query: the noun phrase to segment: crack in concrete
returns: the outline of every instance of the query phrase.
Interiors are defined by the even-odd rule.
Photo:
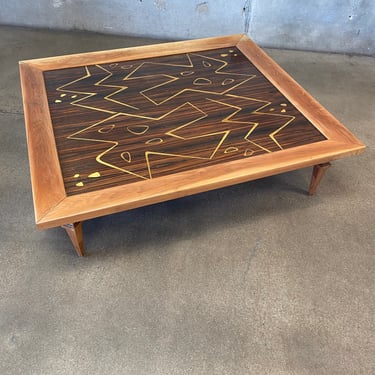
[[[251,0],[246,0],[243,6],[244,24],[244,32],[247,33],[248,33],[250,25],[251,13],[250,11],[251,7]]]

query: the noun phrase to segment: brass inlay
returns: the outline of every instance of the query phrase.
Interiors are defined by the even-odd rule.
[[[151,62],[136,62],[131,65],[121,65],[120,69],[133,69],[122,80],[123,85],[108,84],[114,73],[100,65],[94,66],[106,75],[91,86],[113,88],[113,92],[108,95],[104,96],[104,100],[121,105],[121,111],[117,111],[88,105],[88,100],[99,93],[93,91],[88,92],[69,90],[69,86],[91,77],[94,72],[92,67],[85,66],[86,75],[58,87],[57,91],[63,92],[59,97],[63,97],[70,93],[72,99],[81,98],[71,101],[71,105],[107,113],[106,118],[68,136],[71,139],[107,143],[108,148],[96,156],[96,161],[102,165],[144,179],[152,178],[150,159],[151,155],[192,159],[212,160],[223,145],[224,151],[220,152],[221,156],[239,151],[245,157],[253,155],[256,151],[246,147],[249,143],[257,149],[270,153],[275,147],[268,149],[252,139],[252,135],[261,123],[251,121],[252,116],[277,116],[281,121],[280,127],[267,135],[280,150],[282,147],[276,138],[278,133],[294,120],[294,116],[267,113],[275,111],[274,107],[270,108],[271,102],[243,96],[233,95],[229,92],[257,76],[253,74],[231,73],[223,71],[228,65],[226,61],[209,57],[196,53],[186,53],[187,64],[175,64]],[[144,115],[137,101],[137,107],[118,99],[120,94],[130,87],[134,88],[140,80],[146,82],[152,77],[163,78],[163,82],[151,87],[139,89],[138,97],[149,104],[159,106],[181,94],[186,91],[191,91],[211,95],[202,100],[210,101],[222,106],[232,108],[232,112],[223,119],[218,121],[218,131],[207,134],[203,133],[198,135],[187,137],[182,136],[184,128],[204,119],[210,115],[194,104],[187,102],[160,115],[152,117]],[[142,137],[140,141],[149,146],[154,146],[151,150],[146,147],[144,153],[144,157],[146,173],[136,163],[137,168],[130,166],[125,168],[102,159],[112,160],[105,155],[116,152],[118,146],[125,147],[121,139],[110,140],[104,136],[115,128],[116,124],[106,124],[115,120],[118,127],[114,133],[122,126],[130,133],[141,137],[147,132],[150,137],[154,134],[152,124],[158,125],[160,121],[171,115],[179,119],[178,111],[185,108],[189,106],[194,119],[178,125],[173,129],[166,129],[163,138],[157,137],[146,140]],[[217,138],[211,149],[201,150],[194,154],[178,154],[166,152],[170,143],[178,141],[187,142],[201,141],[206,137]],[[230,104],[224,101],[238,98],[240,102],[247,101],[258,108],[248,115],[247,121],[236,120],[236,115],[246,107]],[[243,124],[244,133],[241,135],[245,148],[234,147],[238,145],[238,137],[235,144],[230,135],[235,124]],[[208,75],[211,79],[203,77],[195,78],[190,76],[195,74],[194,68],[200,63],[213,75]],[[166,74],[148,74],[146,68],[150,65],[167,66]],[[123,160],[132,165],[132,154],[127,151],[118,154]],[[131,122],[131,119],[143,119],[152,125],[123,125]],[[173,89],[176,81],[187,83],[183,88]],[[156,90],[165,86],[163,97],[153,94]],[[87,177],[100,177],[100,172],[94,172]],[[110,68],[115,68],[120,64],[115,63],[106,65]],[[119,116],[125,116],[124,124],[118,121]],[[208,86],[199,90],[193,86]],[[82,187],[84,182],[78,182],[76,186]],[[224,53],[219,56],[225,57],[229,55]],[[56,98],[55,103],[62,102]],[[288,106],[282,102],[281,107]],[[77,178],[81,175],[77,174],[73,178]],[[101,138],[98,133],[104,134]],[[227,86],[223,91],[222,86]],[[287,111],[282,109],[282,114]],[[233,54],[232,48],[229,52]]]
[[[127,129],[130,133],[137,135],[141,135],[147,132],[149,128],[149,126],[145,125],[139,125],[135,126],[128,126]]]
[[[230,153],[237,152],[238,150],[238,148],[236,147],[229,147],[227,148],[226,148],[224,152],[225,154]]]
[[[246,149],[244,153],[245,158],[246,157],[248,156],[252,156],[254,153],[254,151],[250,149]]]
[[[148,144],[153,145],[158,144],[163,142],[163,139],[161,138],[155,138],[151,139],[145,142],[145,144]]]
[[[129,163],[131,162],[131,154],[128,152],[122,152],[120,155],[122,159]]]
[[[194,86],[195,85],[199,85],[197,86],[204,85],[211,85],[212,83],[213,82],[209,79],[205,78],[198,78],[193,81]]]
[[[87,176],[90,178],[97,178],[101,176],[100,172],[94,172],[90,174]]]
[[[226,78],[222,83],[222,85],[226,85],[230,84],[234,82],[234,79],[230,78]]]
[[[101,133],[105,134],[110,132],[114,129],[115,125],[113,124],[109,125],[107,125],[102,128],[99,129],[98,132]]]

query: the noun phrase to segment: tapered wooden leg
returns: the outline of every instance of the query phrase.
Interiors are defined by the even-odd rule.
[[[324,175],[327,170],[331,165],[329,162],[328,163],[320,164],[314,166],[313,169],[310,186],[309,189],[309,195],[311,196],[315,194],[316,190]]]
[[[83,234],[82,233],[82,222],[75,222],[77,223],[67,224],[62,226],[66,231],[76,251],[78,256],[84,256]]]

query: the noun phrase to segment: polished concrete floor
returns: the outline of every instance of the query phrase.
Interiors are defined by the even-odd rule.
[[[87,249],[86,259],[76,256],[66,235],[61,228],[39,231],[35,229],[17,61],[24,59],[150,43],[155,41],[136,38],[115,37],[92,34],[43,31],[0,27],[0,157],[0,213],[0,375],[115,374],[276,374],[375,374],[375,130],[375,62],[374,58],[274,50],[268,50],[272,57],[369,146],[364,154],[335,162],[323,181],[316,196],[312,198],[305,195],[311,171],[306,169],[85,222],[84,227]]]

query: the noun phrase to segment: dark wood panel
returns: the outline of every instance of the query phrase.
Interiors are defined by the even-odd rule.
[[[326,139],[254,66],[236,47],[139,60],[46,71],[44,75],[50,111],[66,192],[71,195],[122,185],[234,160],[247,158],[321,141]]]

